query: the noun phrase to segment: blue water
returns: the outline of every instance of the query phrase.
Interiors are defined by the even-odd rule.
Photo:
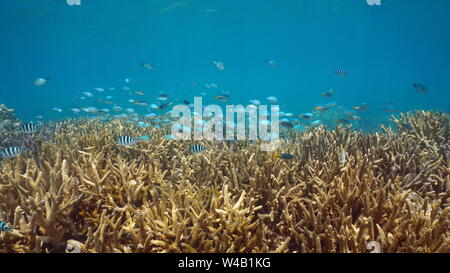
[[[81,0],[81,6],[69,6],[65,0],[10,0],[1,2],[0,17],[1,50],[0,55],[0,102],[15,109],[18,117],[24,120],[36,120],[35,115],[43,115],[45,120],[76,116],[68,109],[81,106],[112,107],[92,101],[75,104],[71,96],[80,97],[83,91],[93,92],[97,97],[114,96],[114,102],[124,107],[133,107],[141,114],[148,113],[144,108],[127,103],[128,98],[141,99],[153,104],[158,91],[170,92],[177,101],[185,99],[192,101],[193,96],[205,91],[204,103],[219,103],[213,98],[227,89],[231,98],[229,103],[247,104],[250,99],[257,98],[263,102],[266,96],[277,96],[282,111],[297,113],[309,112],[315,104],[334,101],[349,108],[365,101],[372,107],[360,116],[391,116],[378,108],[386,101],[393,100],[401,112],[416,109],[432,109],[448,111],[450,83],[450,19],[448,15],[450,0],[381,0],[381,6],[369,6],[365,0],[181,0],[177,1],[161,0],[132,1],[114,0]],[[140,97],[118,89],[123,86],[144,91],[146,96]],[[51,77],[45,86],[37,87],[32,84],[38,77]],[[411,85],[416,82],[426,85],[429,93],[419,93]],[[115,91],[100,93],[93,91],[94,87],[117,87]],[[325,98],[319,94],[332,88],[337,91],[333,98]],[[224,61],[226,70],[220,71],[211,63],[215,60]],[[341,78],[332,72],[341,67],[348,73],[347,77]],[[152,63],[156,68],[150,72],[140,66],[141,62]],[[219,89],[205,89],[204,83],[217,83]],[[278,66],[273,68],[264,63],[267,59],[275,60]],[[52,112],[51,107],[62,107],[63,113]],[[136,81],[132,84],[124,84],[125,77]],[[199,86],[190,85],[194,80]]]

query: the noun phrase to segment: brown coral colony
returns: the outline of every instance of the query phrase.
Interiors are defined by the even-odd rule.
[[[318,252],[369,252],[377,250],[383,252],[450,252],[450,207],[449,116],[443,113],[418,111],[404,114],[392,119],[397,128],[382,127],[381,133],[365,134],[340,126],[334,130],[328,130],[321,126],[309,129],[305,132],[290,132],[288,138],[282,140],[281,150],[290,152],[295,159],[285,160],[274,157],[272,152],[262,152],[258,143],[245,141],[229,143],[201,142],[209,149],[198,156],[188,152],[192,142],[163,139],[167,129],[137,128],[119,119],[104,123],[96,119],[81,119],[50,123],[24,143],[11,144],[33,144],[27,151],[13,158],[4,158],[1,164],[0,185],[0,219],[12,229],[0,233],[0,252],[281,252],[299,253]],[[138,142],[132,148],[116,145],[115,137],[122,135],[139,135],[150,134],[151,140]],[[2,141],[16,139],[17,132],[3,130]]]

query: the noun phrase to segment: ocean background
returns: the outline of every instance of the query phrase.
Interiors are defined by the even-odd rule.
[[[82,106],[111,107],[92,101],[74,102],[73,96],[80,97],[82,92],[93,92],[97,97],[114,96],[114,102],[124,107],[134,107],[139,114],[148,113],[146,109],[127,102],[129,98],[142,99],[154,104],[159,91],[169,92],[176,103],[186,99],[193,102],[193,96],[205,92],[204,104],[225,104],[214,100],[214,96],[222,94],[222,90],[228,91],[230,96],[229,104],[249,104],[248,100],[257,98],[264,103],[267,96],[277,96],[282,111],[298,114],[311,111],[313,105],[335,101],[349,108],[364,102],[370,105],[369,111],[358,114],[363,118],[376,118],[388,120],[391,114],[380,109],[386,101],[394,101],[401,112],[418,109],[449,111],[450,69],[450,16],[450,0],[381,0],[381,6],[369,6],[365,0],[189,0],[182,1],[160,0],[81,0],[81,6],[69,6],[65,0],[10,0],[1,2],[0,15],[0,102],[16,110],[16,115],[24,121],[36,121],[36,115],[42,115],[45,120],[77,116],[68,109]],[[120,90],[123,85],[146,93],[142,97]],[[47,77],[51,79],[45,86],[35,87],[32,82],[41,77]],[[411,86],[417,82],[427,86],[428,93],[420,93]],[[212,64],[213,60],[224,61],[226,70],[221,71]],[[115,91],[95,92],[94,87],[116,87]],[[319,95],[331,89],[337,90],[335,96],[329,98]],[[342,67],[348,76],[342,79],[333,72]],[[155,69],[149,71],[140,66],[141,62],[154,64]],[[205,89],[205,82],[219,85],[218,89]],[[273,68],[265,64],[266,60],[275,60],[278,66]],[[134,79],[134,84],[124,84],[124,78]],[[52,112],[53,107],[63,108],[63,113]]]

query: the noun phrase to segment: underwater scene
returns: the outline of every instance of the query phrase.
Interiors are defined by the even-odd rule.
[[[1,2],[0,20],[0,253],[450,253],[450,160],[449,156],[450,66],[450,1],[442,0],[21,0]]]

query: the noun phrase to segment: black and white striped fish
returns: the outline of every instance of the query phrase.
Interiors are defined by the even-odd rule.
[[[338,69],[334,72],[341,77],[345,77],[346,76],[346,72],[342,69]]]
[[[196,144],[194,145],[190,148],[190,152],[194,154],[198,154],[203,152],[208,148],[199,144]]]
[[[26,150],[26,148],[20,147],[8,147],[0,151],[0,157],[11,158],[13,158],[19,155]]]
[[[0,231],[9,231],[12,229],[6,225],[7,224],[2,221],[0,221]]]
[[[133,145],[139,141],[144,140],[149,140],[150,138],[150,136],[146,135],[145,135],[135,138],[128,136],[121,136],[116,139],[117,144],[124,146],[129,146]]]
[[[20,128],[20,131],[24,133],[35,133],[38,129],[38,125],[31,123],[24,123],[26,124],[22,124]]]
[[[129,146],[134,145],[137,141],[138,143],[138,139],[128,136],[121,136],[116,139],[117,144],[124,146]]]

